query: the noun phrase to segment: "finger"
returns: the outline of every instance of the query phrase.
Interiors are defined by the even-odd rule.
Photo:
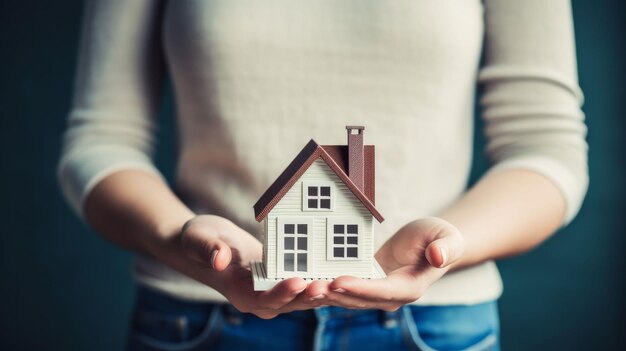
[[[408,274],[396,273],[389,276],[383,279],[364,279],[348,276],[341,276],[331,283],[329,287],[331,291],[355,296],[364,299],[382,303],[387,302],[394,302],[407,303],[415,301],[422,295],[416,279]]]
[[[188,257],[201,264],[217,271],[222,271],[227,268],[231,261],[232,257],[232,253],[230,247],[223,241],[219,239],[217,234],[214,229],[204,226],[196,226],[196,227],[184,229],[181,235],[181,244],[183,251]]]
[[[327,298],[330,293],[329,286],[332,280],[314,280],[309,284],[305,290],[289,303],[284,306],[280,309],[280,313],[286,313],[296,311],[308,310],[322,306],[336,306],[358,308],[363,305],[363,301],[352,303],[346,302],[345,305],[340,305],[340,302],[334,303]]]
[[[310,298],[306,297],[304,293],[300,293],[297,297],[287,304],[281,307],[278,311],[280,313],[287,313],[291,312],[296,311],[310,310],[327,304],[323,299],[315,300],[311,300]]]
[[[358,297],[345,292],[335,292],[331,291],[322,302],[327,305],[353,309],[379,309],[387,311],[395,311],[407,302],[394,300],[388,301],[383,301],[376,299],[376,300]]]
[[[324,305],[324,299],[328,291],[328,286],[331,281],[315,280],[308,284],[305,290],[297,295],[292,301],[280,308],[281,313],[285,313],[297,310],[309,310]]]
[[[278,310],[292,301],[302,292],[306,289],[306,282],[300,278],[291,278],[281,282],[271,289],[260,293],[258,297],[258,304],[260,309]]]
[[[329,290],[329,286],[332,281],[320,280],[313,280],[307,287],[303,294],[302,298],[305,300],[314,301],[323,299]]]
[[[256,310],[252,312],[250,312],[262,319],[266,319],[266,320],[275,318],[277,316],[280,314],[275,310],[268,310],[264,309],[266,310]]]
[[[441,268],[445,267],[458,260],[462,255],[464,248],[464,240],[459,231],[455,228],[450,230],[450,232],[443,234],[441,238],[433,241],[428,245],[425,251],[425,254],[428,261],[433,267]]]
[[[380,309],[388,311],[395,311],[404,303],[401,301],[390,301],[370,300],[350,295],[349,293],[334,292],[329,290],[330,281],[312,281],[307,288],[289,303],[280,308],[279,313],[287,313],[299,310],[308,310],[322,306],[335,306],[353,309]],[[266,315],[274,315],[278,312],[275,310],[262,310],[257,312]]]
[[[305,290],[301,292],[291,301],[280,308],[280,313],[285,313],[302,310],[309,310],[324,305],[324,298],[327,294],[329,281],[315,280],[308,284]]]

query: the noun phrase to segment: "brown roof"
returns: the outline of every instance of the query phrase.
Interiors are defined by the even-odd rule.
[[[374,206],[375,200],[375,149],[373,145],[364,145],[364,168],[365,188],[362,192],[350,179],[348,175],[348,147],[344,145],[319,145],[312,139],[301,151],[254,205],[256,221],[262,221],[267,215],[312,164],[316,160],[321,157],[342,181],[373,215],[380,223],[384,219]]]

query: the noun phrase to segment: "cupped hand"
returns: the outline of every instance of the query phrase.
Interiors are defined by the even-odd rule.
[[[250,263],[261,259],[262,251],[262,245],[255,237],[225,218],[208,215],[201,215],[192,219],[185,224],[178,237],[178,242],[183,254],[189,262],[178,269],[196,279],[214,288],[224,295],[235,308],[242,312],[251,313],[263,318],[272,318],[281,313],[308,309],[319,306],[321,302],[310,299],[311,295],[306,292],[307,284],[302,278],[293,278],[282,281],[269,291],[254,291],[249,267]]]
[[[450,265],[456,261],[462,256],[465,246],[463,237],[457,228],[443,219],[431,217],[413,221],[404,226],[381,247],[375,257],[388,276],[383,279],[362,279],[350,276],[342,276],[329,283],[316,282],[307,289],[310,296],[317,296],[319,302],[329,305],[358,309],[374,308],[389,311],[395,311],[403,305],[415,301],[421,297],[428,287],[443,276],[449,269]]]

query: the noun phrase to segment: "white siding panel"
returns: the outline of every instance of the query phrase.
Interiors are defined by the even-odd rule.
[[[306,278],[332,278],[342,275],[353,275],[365,278],[373,277],[372,264],[374,243],[373,238],[373,218],[371,214],[323,160],[318,158],[270,212],[267,217],[266,270],[269,278],[282,278],[276,276],[276,247],[277,243],[276,218],[281,216],[298,217],[296,216],[314,217],[314,225],[313,238],[309,240],[313,245],[312,250],[313,256],[308,274],[302,276]],[[359,238],[361,245],[360,260],[332,261],[327,261],[327,217],[360,217],[364,226]],[[328,182],[332,184],[332,191],[333,211],[302,211],[302,182]]]
[[[265,265],[266,271],[268,278],[278,278],[276,273],[277,269],[276,257],[277,253],[277,232],[276,217],[272,217],[268,216],[266,219],[267,223],[267,228],[266,235],[267,239],[265,243],[265,247],[267,251],[267,260],[265,261]]]

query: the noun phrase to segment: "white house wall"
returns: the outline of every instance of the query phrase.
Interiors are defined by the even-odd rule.
[[[262,258],[262,262],[265,267],[266,272],[267,272],[268,264],[267,266],[268,258],[268,247],[269,249],[268,240],[268,232],[269,234],[268,227],[268,219],[266,218],[263,222],[264,231],[263,244]]]
[[[307,278],[332,278],[342,275],[353,275],[363,277],[372,277],[373,239],[373,218],[371,214],[323,160],[317,159],[269,213],[267,219],[265,262],[268,278],[277,278],[277,217],[283,216],[292,217],[313,217],[313,235],[309,234],[309,254],[312,258],[307,275],[299,271],[297,275]],[[359,234],[359,250],[360,260],[327,261],[327,217],[359,217],[363,225]],[[329,180],[332,184],[333,211],[310,211],[312,210],[302,211],[302,182],[324,182]]]

